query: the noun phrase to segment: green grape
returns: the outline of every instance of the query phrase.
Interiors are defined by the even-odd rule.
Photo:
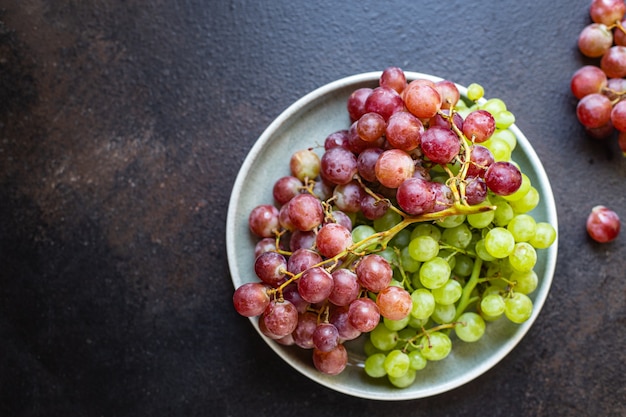
[[[441,231],[436,225],[428,223],[421,223],[414,227],[411,233],[410,239],[412,240],[420,236],[428,236],[432,237],[435,241],[439,241],[441,238]]]
[[[458,320],[460,323],[455,326],[455,331],[460,340],[467,342],[474,342],[480,339],[483,335],[485,331],[485,323],[482,317],[476,313],[472,312],[465,312],[460,316]]]
[[[410,361],[410,369],[417,370],[421,370],[425,368],[427,364],[427,361],[422,354],[420,350],[414,350],[408,353]]]
[[[383,353],[376,353],[367,357],[364,363],[364,370],[369,377],[378,378],[382,377],[386,375],[386,371],[384,367],[384,363],[387,356]]]
[[[511,281],[515,282],[515,291],[524,294],[530,294],[537,288],[538,284],[538,277],[534,269],[529,271],[521,272],[517,271],[513,272],[510,277]]]
[[[504,258],[508,256],[513,252],[515,245],[515,241],[513,235],[506,228],[500,227],[495,227],[486,234],[484,241],[486,251],[492,256],[496,258]]]
[[[410,360],[408,355],[400,350],[395,349],[388,353],[383,363],[384,369],[389,376],[396,378],[402,377],[404,375],[408,372],[410,365]]]
[[[443,249],[439,252],[438,256],[444,259],[448,262],[449,265],[451,270],[455,268],[456,262],[456,253],[458,252],[448,249]]]
[[[470,229],[466,223],[463,223],[457,226],[445,229],[442,233],[441,241],[457,248],[466,248],[472,240],[472,233]]]
[[[471,226],[478,229],[482,229],[487,227],[493,222],[495,215],[495,210],[488,210],[490,211],[481,212],[467,215],[467,223]]]
[[[501,198],[496,198],[494,204],[496,207],[494,214],[494,224],[499,227],[503,227],[507,225],[511,219],[515,216],[515,213],[509,202]]]
[[[507,111],[507,106],[503,100],[498,98],[490,98],[480,105],[480,108],[487,111],[493,115],[503,111]]]
[[[450,304],[446,305],[442,304],[437,304],[436,302],[434,310],[431,316],[431,319],[438,324],[442,324],[451,323],[454,319],[456,315],[456,308],[454,304]]]
[[[484,261],[488,261],[487,262],[496,260],[496,258],[491,255],[486,249],[485,246],[485,242],[483,238],[476,243],[475,247],[475,251],[477,256]]]
[[[522,323],[529,319],[532,314],[533,304],[531,299],[526,295],[515,291],[512,296],[505,299],[505,315],[512,323]]]
[[[515,271],[525,272],[533,269],[536,263],[537,259],[537,254],[533,246],[526,242],[520,242],[515,244],[513,252],[509,255],[508,259],[511,266]]]
[[[492,135],[492,138],[498,138],[505,141],[509,146],[510,149],[513,150],[516,148],[517,142],[517,138],[513,132],[507,128],[503,129],[498,129],[498,127]]]
[[[440,257],[436,257],[423,263],[419,271],[419,275],[420,281],[425,288],[432,289],[442,286],[449,279],[451,272],[451,268],[449,263],[444,259]]]
[[[420,341],[421,353],[424,358],[431,361],[436,361],[441,360],[448,356],[452,347],[452,343],[449,337],[444,333],[436,331],[422,337]]]
[[[408,324],[409,320],[409,316],[399,320],[392,320],[387,318],[383,318],[383,322],[384,326],[388,329],[392,331],[399,331],[405,328]]]
[[[434,297],[430,291],[424,288],[414,290],[411,294],[412,302],[413,300],[412,309],[410,315],[417,319],[423,320],[427,320],[432,314],[435,308],[435,302]]]
[[[402,219],[400,214],[393,210],[387,210],[383,216],[376,218],[373,222],[373,228],[377,231],[383,231],[388,230],[399,223]]]
[[[471,83],[467,88],[467,98],[472,101],[476,101],[483,97],[484,95],[484,88],[479,84],[475,83]]]
[[[410,254],[410,250],[408,246],[402,248],[400,255],[400,261],[405,272],[409,272],[410,273],[418,271],[422,263],[413,258]]]
[[[359,242],[371,236],[376,233],[375,229],[368,225],[363,224],[357,226],[352,229],[352,238],[354,243]],[[376,248],[376,243],[366,247],[366,250],[372,250]]]
[[[416,261],[425,262],[430,260],[434,258],[439,252],[439,243],[434,239],[430,236],[418,236],[410,241],[408,248],[409,255]]]
[[[453,269],[453,273],[461,277],[468,277],[471,273],[473,269],[474,261],[471,257],[462,253],[456,254],[456,263]]]
[[[391,375],[388,375],[388,379],[392,385],[398,388],[405,388],[413,384],[416,378],[416,371],[410,368],[405,374],[399,377],[395,377]]]
[[[411,279],[410,277],[412,288],[415,289],[424,288],[424,287],[421,282],[419,276],[419,270],[413,273],[412,272]]]
[[[389,246],[388,247],[381,251],[377,252],[377,254],[378,254],[387,260],[392,265],[397,262],[397,257],[395,252],[393,248]]]
[[[553,244],[556,239],[556,231],[554,227],[549,223],[545,222],[537,222],[536,227],[535,234],[529,241],[530,244],[537,249],[545,249],[549,247]]]
[[[370,338],[365,338],[363,346],[363,350],[366,356],[368,357],[373,355],[377,353],[381,353],[381,350],[375,347],[371,341]]]
[[[492,286],[488,288],[495,288],[498,292],[494,293],[488,293],[485,290],[486,295],[484,295],[480,302],[480,310],[486,315],[492,317],[497,317],[501,316],[504,312],[505,308],[505,302],[503,297],[498,293],[500,289],[496,287]]]
[[[521,199],[514,201],[510,202],[511,207],[515,213],[525,213],[530,211],[534,209],[538,204],[540,199],[540,195],[535,187],[531,186],[529,190]]]
[[[382,323],[380,323],[370,332],[369,337],[374,347],[382,351],[388,351],[394,348],[397,342],[398,338],[398,332],[390,330]]]
[[[513,235],[516,242],[526,242],[530,240],[535,234],[536,230],[536,223],[535,219],[531,216],[527,214],[518,214],[508,223],[507,228]]]
[[[463,290],[461,284],[457,281],[453,279],[449,279],[442,287],[436,288],[432,290],[432,294],[437,304],[447,305],[448,304],[452,304],[459,300],[462,294]]]
[[[503,110],[493,115],[496,123],[496,127],[499,129],[505,129],[511,126],[515,121],[515,117],[513,113],[507,110]]]
[[[509,195],[501,197],[505,200],[510,201],[515,201],[519,200],[527,194],[530,189],[532,185],[531,181],[526,174],[522,173],[522,182],[519,189],[513,193]]]
[[[509,161],[511,158],[512,151],[507,142],[502,139],[495,137],[493,137],[481,144],[486,147],[490,150],[492,154],[495,161]]]
[[[408,229],[404,229],[399,232],[390,240],[389,245],[389,246],[393,247],[402,248],[407,247],[409,243],[411,238],[411,233]]]
[[[419,318],[413,316],[413,314],[409,314],[409,318],[410,318],[408,325],[409,326],[414,329],[420,329],[424,327],[427,323],[430,317],[430,313],[427,318],[423,319]],[[432,306],[433,311],[434,309],[434,300]]]
[[[455,227],[461,224],[465,221],[466,217],[467,216],[462,214],[460,215],[453,215],[449,216],[436,220],[437,221],[435,223],[439,226],[443,228],[450,228]]]

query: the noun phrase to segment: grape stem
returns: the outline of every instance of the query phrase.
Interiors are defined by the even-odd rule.
[[[482,267],[483,260],[478,257],[475,260],[470,278],[463,289],[461,297],[457,306],[456,312],[454,320],[456,321],[465,311],[468,306],[473,302],[477,301],[477,297],[471,297],[471,295],[474,290],[476,286],[480,281],[480,274]]]

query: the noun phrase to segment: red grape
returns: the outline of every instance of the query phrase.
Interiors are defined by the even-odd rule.
[[[236,311],[241,315],[247,317],[257,316],[263,313],[269,304],[271,299],[267,293],[267,287],[261,283],[257,282],[243,284],[236,289],[233,295],[233,303]]]
[[[421,147],[425,156],[433,162],[439,164],[448,164],[459,154],[460,148],[460,141],[458,136],[451,130],[437,126],[433,126],[425,131],[421,140]]]
[[[381,184],[389,188],[396,188],[405,180],[413,175],[415,167],[415,163],[409,154],[402,150],[398,149],[391,149],[383,152],[379,157],[376,163],[375,168],[376,177]]]
[[[614,211],[602,205],[598,205],[593,208],[587,219],[586,226],[587,231],[590,237],[597,242],[604,243],[612,241],[619,235],[621,225],[619,217]]]
[[[487,187],[497,195],[505,196],[513,193],[520,188],[522,181],[522,177],[521,173],[517,167],[508,161],[497,161],[490,165],[486,172],[484,177]]]
[[[577,118],[583,126],[590,128],[595,128],[600,127],[608,123],[610,119],[612,107],[610,100],[605,95],[597,93],[593,93],[585,96],[578,102],[576,109]]]
[[[376,303],[379,308],[381,316],[391,320],[401,320],[408,316],[411,311],[412,305],[411,295],[403,288],[396,286],[388,286],[379,292],[376,299]]]
[[[580,100],[580,99],[589,94],[596,93],[601,93],[603,87],[607,86],[608,83],[606,74],[598,67],[591,65],[586,65],[577,70],[571,78],[570,85],[571,90],[575,97]]]

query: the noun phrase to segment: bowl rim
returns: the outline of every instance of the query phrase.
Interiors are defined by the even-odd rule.
[[[519,325],[514,338],[508,339],[499,350],[500,354],[452,381],[417,393],[408,389],[398,390],[392,395],[352,389],[344,384],[337,384],[333,379],[315,370],[304,369],[293,359],[284,354],[284,346],[263,335],[256,322],[256,316],[248,319],[262,338],[274,352],[295,369],[312,380],[330,389],[355,397],[374,400],[409,400],[428,397],[443,393],[464,385],[488,371],[508,355],[521,341],[535,322],[547,299],[552,283],[556,266],[558,248],[558,223],[556,206],[552,189],[548,176],[536,152],[525,135],[515,123],[508,128],[517,136],[517,146],[521,148],[536,172],[538,181],[545,192],[541,196],[545,203],[545,221],[551,224],[557,232],[555,242],[546,251],[544,274],[540,277],[542,284],[533,295],[534,299],[533,313],[527,321]],[[352,75],[338,79],[316,88],[295,101],[280,113],[267,127],[257,139],[243,161],[233,185],[227,213],[226,230],[226,243],[227,259],[232,282],[237,285],[235,278],[241,274],[235,261],[236,253],[237,230],[235,230],[237,208],[239,204],[241,191],[244,182],[259,153],[283,125],[311,105],[338,90],[367,83],[375,85],[383,71],[371,71]],[[426,79],[435,82],[445,79],[440,77],[415,71],[404,71],[407,80]],[[463,97],[467,97],[467,87],[454,83]],[[477,102],[484,103],[486,99],[482,98]]]

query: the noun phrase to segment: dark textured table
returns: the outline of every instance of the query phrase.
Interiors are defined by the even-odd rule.
[[[569,76],[586,62],[576,50],[576,36],[588,22],[588,0],[449,2],[334,2],[276,1],[268,5],[250,1],[209,2],[200,0],[140,1],[2,0],[0,10],[0,416],[355,416],[368,415],[419,416],[626,416],[626,233],[605,246],[591,242],[583,228],[587,214],[596,203],[611,206],[626,220],[626,164],[615,142],[599,143],[586,138],[573,113],[576,101],[569,92]],[[288,366],[261,340],[247,320],[235,314],[225,248],[226,213],[232,185],[244,157],[262,131],[287,106],[306,93],[333,80],[356,73],[380,70],[389,65],[437,75],[466,85],[474,81],[486,86],[486,96],[503,98],[542,159],[554,189],[558,207],[560,242],[556,273],[550,295],[534,327],[508,357],[479,378],[447,393],[415,401],[381,402],[352,398],[317,385]]]

